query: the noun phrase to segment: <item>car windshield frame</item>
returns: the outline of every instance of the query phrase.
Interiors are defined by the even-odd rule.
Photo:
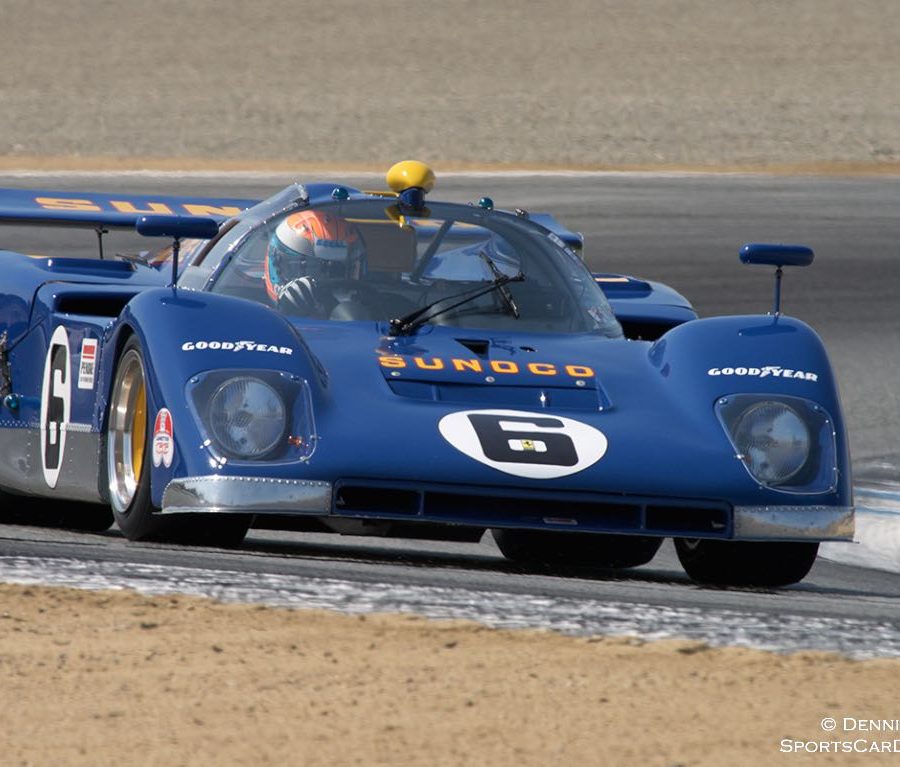
[[[341,321],[372,320],[385,323],[432,304],[428,323],[464,328],[519,330],[528,332],[589,333],[606,338],[623,338],[622,330],[604,294],[579,256],[550,230],[519,215],[464,204],[429,201],[421,211],[402,208],[396,198],[352,197],[348,199],[306,204],[267,206],[266,215],[255,209],[252,223],[230,247],[205,288],[211,292],[248,298],[309,320]],[[265,287],[265,268],[274,231],[285,218],[304,210],[341,217],[349,221],[365,245],[365,270],[352,279],[314,281],[316,289],[338,290],[338,299],[331,299],[323,313],[301,312],[294,304],[290,310]],[[478,295],[471,300],[442,311],[442,303],[468,290]],[[496,290],[479,290],[502,278],[514,278]],[[509,310],[511,297],[516,311]]]

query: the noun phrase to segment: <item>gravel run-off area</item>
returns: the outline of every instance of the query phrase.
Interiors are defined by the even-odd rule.
[[[136,2],[0,0],[0,167],[194,166],[283,168],[325,166],[385,168],[398,159],[415,156],[439,167],[663,167],[876,170],[900,171],[900,3],[890,0],[585,0],[544,1],[452,0],[413,4],[404,1],[212,0]]]

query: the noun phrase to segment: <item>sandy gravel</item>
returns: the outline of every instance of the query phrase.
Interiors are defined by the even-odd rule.
[[[409,617],[359,616],[229,605],[182,597],[149,598],[126,592],[87,592],[0,585],[0,694],[2,763],[10,767],[132,765],[168,767],[250,765],[398,765],[524,767],[531,765],[643,765],[878,764],[895,762],[894,754],[782,754],[782,741],[890,741],[900,733],[840,731],[845,719],[897,719],[900,663],[885,661],[853,661],[817,652],[780,656],[743,649],[712,649],[690,642],[641,643],[625,639],[578,639],[531,631],[499,631],[461,623],[437,623]],[[819,722],[828,715],[838,720],[838,732],[823,732]]]
[[[134,0],[0,0],[0,153],[27,167],[38,157],[79,158],[91,167],[98,156],[143,166],[148,158],[214,158],[217,162],[268,167],[310,163],[384,168],[402,157],[415,156],[442,166],[493,164],[573,166],[800,166],[900,164],[900,4],[893,0],[539,0],[448,0],[412,4],[404,0],[259,0],[154,0],[151,4]]]

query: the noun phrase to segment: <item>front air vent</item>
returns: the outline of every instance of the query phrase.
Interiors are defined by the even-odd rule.
[[[403,381],[391,379],[387,384],[395,395],[407,398],[472,406],[489,407],[519,407],[533,410],[551,407],[555,410],[575,410],[595,413],[609,405],[596,388],[583,388],[579,389],[558,387],[472,385],[415,381]]]
[[[135,293],[117,294],[105,294],[91,293],[87,294],[65,293],[58,296],[54,303],[54,312],[62,314],[97,316],[114,318],[119,316],[124,308],[133,297]]]
[[[419,492],[393,488],[379,488],[373,492],[372,488],[349,485],[345,485],[340,487],[335,495],[335,507],[338,512],[347,511],[352,511],[370,514],[415,515],[419,513],[421,506],[421,497]]]
[[[723,509],[711,507],[701,508],[679,507],[648,505],[646,509],[646,525],[649,529],[669,532],[673,534],[719,534],[727,528],[728,522],[728,515]]]
[[[476,527],[512,527],[597,532],[700,536],[710,538],[726,538],[732,533],[732,510],[729,505],[703,501],[671,500],[578,493],[563,493],[548,495],[493,488],[461,488],[453,486],[393,486],[387,483],[365,480],[346,480],[336,483],[333,514],[341,516],[359,516],[398,520],[403,519]]]
[[[632,340],[654,341],[657,340],[676,325],[681,323],[644,321],[631,321],[620,318],[620,323],[623,329],[623,333],[627,339]]]

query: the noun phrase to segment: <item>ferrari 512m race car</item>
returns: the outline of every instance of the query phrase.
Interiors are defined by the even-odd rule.
[[[852,539],[853,512],[847,445],[835,380],[823,344],[812,329],[778,310],[763,315],[698,318],[686,299],[665,285],[619,275],[591,275],[580,257],[582,240],[548,215],[498,211],[487,197],[472,206],[431,201],[434,173],[421,163],[406,160],[388,171],[389,192],[365,192],[335,184],[292,185],[264,201],[0,190],[0,222],[88,227],[101,232],[101,259],[51,258],[0,252],[4,273],[0,295],[0,488],[7,508],[52,498],[66,510],[65,526],[95,530],[116,523],[127,538],[237,545],[253,522],[274,521],[342,533],[476,540],[489,529],[505,557],[526,563],[624,568],[648,563],[666,537],[672,537],[686,572],[700,582],[772,586],[796,582],[808,574],[820,541]],[[102,233],[114,227],[173,239],[151,257],[102,258]],[[801,246],[745,245],[742,260],[777,267],[809,264],[813,252]]]

